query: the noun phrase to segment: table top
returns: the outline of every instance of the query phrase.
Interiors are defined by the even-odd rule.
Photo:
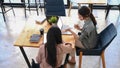
[[[72,1],[76,3],[87,4],[106,4],[107,2],[107,0],[74,0]]]
[[[14,43],[14,46],[29,47],[39,47],[41,43],[42,44],[44,41],[44,37],[42,36],[39,41],[38,43],[34,43],[30,42],[30,37],[34,34],[40,34],[39,30],[42,28],[44,28],[45,34],[51,26],[46,22],[48,21],[46,21],[42,24],[38,24],[35,22],[26,23],[26,24],[23,30]],[[73,45],[74,48],[74,41],[75,43],[73,35],[62,35],[63,41],[66,42],[71,42]]]

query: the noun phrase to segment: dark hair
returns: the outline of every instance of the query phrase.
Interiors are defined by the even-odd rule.
[[[45,45],[45,55],[47,55],[46,62],[52,66],[54,68],[56,66],[57,60],[57,55],[56,57],[57,53],[56,50],[57,52],[56,47],[57,44],[61,44],[62,42],[61,30],[57,27],[56,26],[52,26],[48,31],[47,36],[47,41]]]
[[[82,18],[89,17],[90,17],[93,22],[93,23],[96,27],[97,22],[96,22],[95,18],[90,10],[91,9],[86,6],[81,6],[83,7],[79,8],[78,13],[84,17]]]

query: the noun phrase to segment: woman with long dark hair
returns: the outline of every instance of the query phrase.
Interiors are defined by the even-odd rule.
[[[52,26],[48,31],[47,36],[47,42],[44,44],[40,46],[38,56],[36,58],[37,62],[40,63],[40,68],[57,68],[61,66],[63,58],[63,55],[67,53],[71,53],[69,54],[74,57],[75,53],[74,55],[74,52],[72,52],[72,48],[73,49],[71,45],[71,43],[66,44],[62,42],[61,30],[57,27],[56,26]]]

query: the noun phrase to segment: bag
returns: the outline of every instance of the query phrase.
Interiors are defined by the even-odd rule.
[[[32,68],[40,68],[38,63],[35,63],[34,59],[32,59]]]

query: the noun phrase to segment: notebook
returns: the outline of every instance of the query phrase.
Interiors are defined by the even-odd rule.
[[[39,41],[41,37],[39,34],[33,34],[30,38],[30,42],[35,42],[35,43],[39,42]]]
[[[57,23],[58,28],[59,27],[61,31],[72,27],[69,26],[64,24],[63,23],[61,19],[60,17]],[[62,34],[73,34],[70,32],[62,32]]]

